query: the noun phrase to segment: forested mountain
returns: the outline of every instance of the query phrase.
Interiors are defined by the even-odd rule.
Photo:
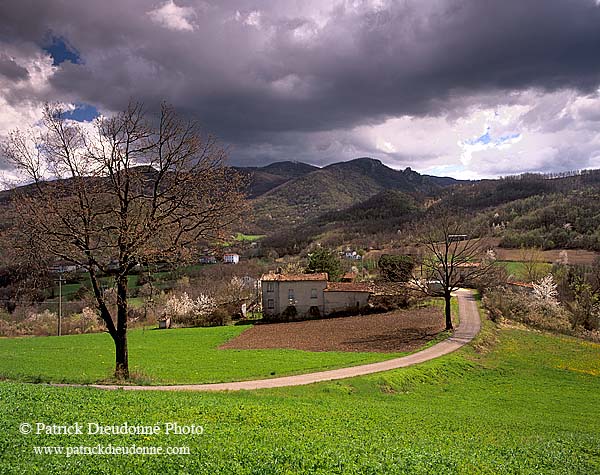
[[[384,165],[381,161],[368,158],[361,158],[350,161],[336,163],[301,176],[271,190],[260,196],[254,201],[255,223],[258,229],[265,231],[298,225],[312,220],[325,213],[344,210],[373,197],[382,191],[393,190],[409,193],[421,199],[438,195],[443,188],[460,182],[451,178],[443,178],[421,175],[408,168],[402,171],[392,169]]]
[[[249,181],[247,191],[249,198],[255,198],[289,181],[307,174],[319,169],[318,167],[300,162],[284,161],[275,163],[262,167],[234,167],[235,170],[247,176]]]
[[[399,242],[402,238],[411,239],[406,232],[408,223],[418,228],[419,223],[432,220],[440,208],[449,209],[466,223],[472,223],[473,228],[483,225],[500,239],[500,244],[505,247],[576,248],[600,251],[600,171],[586,171],[560,176],[529,174],[500,179],[456,184],[433,193],[434,198],[418,193],[405,193],[392,190],[385,190],[365,200],[340,210],[328,211],[314,218],[305,220],[299,225],[281,226],[277,231],[270,233],[264,244],[273,248],[279,253],[293,252],[306,246],[315,241],[325,242],[333,246],[351,242],[358,243],[371,243],[377,246],[393,240]]]
[[[263,167],[239,168],[234,169],[247,176],[249,184],[247,190],[253,213],[248,216],[241,231],[268,235],[262,244],[281,252],[299,252],[312,242],[324,241],[337,245],[347,242],[367,242],[399,239],[407,225],[430,219],[434,211],[442,207],[453,210],[462,220],[489,227],[505,247],[535,246],[545,248],[579,248],[600,251],[600,171],[596,170],[554,175],[528,174],[494,180],[466,181],[422,175],[408,168],[402,171],[391,169],[375,159],[360,158],[355,160],[337,163],[321,168],[298,162],[278,162]],[[10,190],[0,193],[0,231],[9,221],[7,204],[14,192]],[[153,173],[146,167],[139,167],[140,173]]]

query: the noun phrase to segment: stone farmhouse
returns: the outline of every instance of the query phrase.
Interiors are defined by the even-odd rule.
[[[271,273],[263,275],[261,279],[263,315],[269,320],[292,320],[310,317],[315,318],[341,312],[355,313],[367,305],[372,291],[369,284],[340,282],[328,282],[328,273],[304,274],[279,274]]]

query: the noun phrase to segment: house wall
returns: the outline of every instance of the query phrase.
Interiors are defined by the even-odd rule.
[[[324,303],[325,309],[324,313],[327,314],[361,308],[367,305],[370,294],[369,292],[331,291],[326,291],[324,294]]]
[[[292,305],[296,306],[297,316],[301,318],[309,315],[310,308],[314,306],[318,307],[321,315],[325,313],[324,304],[324,290],[327,284],[326,281],[290,281],[276,282],[264,281],[262,284],[262,292],[263,314],[272,317],[282,314],[288,306]],[[270,309],[268,303],[269,299],[273,300],[274,308]],[[293,301],[289,299],[290,289],[293,293]],[[269,284],[273,284],[273,292],[269,291]],[[317,296],[314,299],[313,294]]]

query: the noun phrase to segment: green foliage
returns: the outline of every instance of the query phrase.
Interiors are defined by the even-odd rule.
[[[258,241],[265,237],[265,235],[264,234],[256,235],[252,235],[240,233],[238,232],[235,237],[235,241],[244,242],[253,242]]]
[[[597,401],[600,390],[600,346],[575,340],[516,330],[500,330],[497,345],[481,356],[468,348],[425,364],[369,376],[319,384],[254,392],[224,393],[103,391],[85,388],[61,388],[0,382],[0,446],[2,450],[1,473],[70,473],[91,474],[109,473],[216,474],[351,474],[433,474],[595,474],[600,472],[600,410]],[[20,435],[20,423],[53,423],[96,422],[103,425],[151,425],[168,422],[203,425],[204,435],[178,436],[162,433],[152,436],[120,435]],[[192,455],[153,456],[33,456],[33,446],[108,446],[189,446]]]
[[[341,262],[336,252],[325,248],[319,247],[309,254],[307,269],[307,273],[319,273],[324,272],[328,273],[330,281],[338,281],[342,273]]]
[[[531,197],[526,199],[515,201],[496,210],[498,216],[495,220],[508,223],[507,227],[503,234],[501,245],[507,247],[540,247],[545,249],[564,248],[579,248],[593,250],[600,250],[600,193],[598,188],[585,188],[565,192]]]
[[[576,278],[572,284],[572,288],[574,297],[574,301],[568,303],[571,314],[571,318],[572,328],[574,329],[580,326],[589,331],[598,330],[600,327],[600,296],[594,290],[590,284],[581,278]]]
[[[510,320],[522,323],[538,329],[551,331],[566,334],[572,334],[571,329],[569,324],[570,316],[566,309],[560,305],[554,305],[537,298],[527,292],[499,289],[487,293],[483,300],[486,307],[489,311],[493,321],[500,322],[504,319]]]
[[[552,270],[557,282],[559,297],[569,311],[572,330],[579,328],[594,333],[586,336],[597,336],[600,328],[600,259],[597,258],[591,265],[564,265],[556,264]]]
[[[400,255],[395,255],[383,254],[378,261],[378,265],[380,272],[380,276],[385,280],[395,282],[407,282],[411,277],[413,268],[415,264],[413,260],[410,256]]]

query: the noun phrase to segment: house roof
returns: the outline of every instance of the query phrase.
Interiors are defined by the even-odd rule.
[[[325,291],[336,292],[366,292],[371,293],[372,289],[371,285],[364,283],[337,282],[329,282],[325,290]]]
[[[515,281],[513,282],[508,282],[509,285],[526,288],[533,289],[534,287],[533,283],[529,282],[519,282]]]
[[[225,252],[224,257],[227,256],[239,256],[239,254],[235,253],[226,253]]]
[[[328,273],[302,274],[280,274],[270,273],[268,274],[264,274],[261,278],[262,281],[327,281],[328,277]]]

